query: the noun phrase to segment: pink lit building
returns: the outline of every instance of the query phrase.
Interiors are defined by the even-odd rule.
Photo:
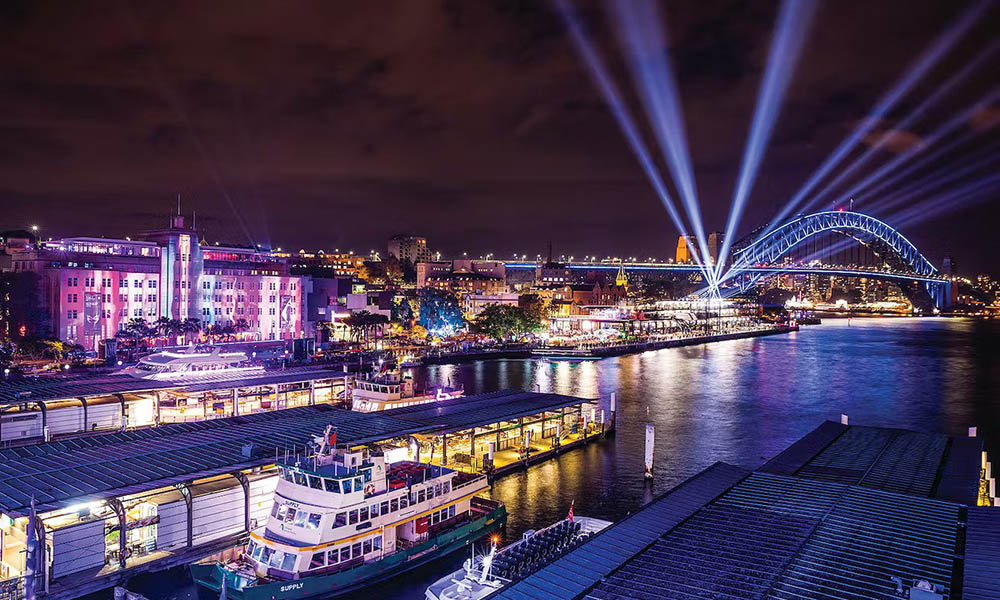
[[[244,320],[248,327],[245,335],[261,340],[291,339],[302,335],[302,281],[300,277],[290,275],[287,262],[265,251],[200,245],[196,232],[184,227],[183,217],[173,217],[170,228],[145,233],[140,241],[98,238],[70,238],[38,243],[13,254],[11,267],[14,272],[32,272],[37,273],[47,321],[40,328],[65,341],[80,344],[87,350],[97,350],[99,341],[112,337],[129,320],[140,317],[151,323],[162,317],[181,320],[191,318],[200,320],[202,325],[223,326]]]

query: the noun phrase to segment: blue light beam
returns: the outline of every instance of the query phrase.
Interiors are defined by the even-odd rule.
[[[668,48],[659,10],[651,0],[630,0],[625,2],[609,1],[606,5],[617,21],[616,33],[628,59],[627,64],[638,89],[640,98],[660,147],[678,190],[700,252],[707,262],[709,254],[686,137],[682,107],[674,74],[668,59]],[[709,268],[707,283],[714,283],[714,270]]]
[[[898,130],[905,129],[925,113],[932,106],[943,97],[949,93],[967,77],[971,74],[991,55],[1000,47],[1000,42],[993,42],[964,67],[957,72],[923,101],[912,111],[895,125],[893,129]],[[891,139],[891,132],[887,132],[881,136],[862,154],[818,192],[812,198],[801,210],[807,212],[821,202],[824,197],[862,166]]]
[[[846,138],[809,178],[806,182],[783,207],[761,235],[769,233],[800,205],[803,199],[847,156],[851,149],[883,119],[907,92],[933,67],[940,61],[943,57],[977,21],[980,15],[992,4],[991,0],[980,0],[969,8],[942,34],[928,47],[908,70],[879,101],[871,112],[853,132]]]
[[[715,267],[715,275],[718,279],[727,260],[733,237],[753,186],[788,87],[792,77],[817,6],[816,1],[783,0],[770,47],[766,69],[759,91],[755,111],[743,155],[743,159],[724,234],[723,241]]]
[[[616,85],[609,75],[603,62],[586,36],[573,9],[566,0],[552,0],[570,35],[570,39],[576,51],[587,67],[592,80],[598,88],[628,143],[655,191],[681,235],[688,236],[687,229],[663,180],[652,158],[636,127],[633,119]],[[692,253],[704,277],[708,281],[708,271],[700,254],[692,247]]]

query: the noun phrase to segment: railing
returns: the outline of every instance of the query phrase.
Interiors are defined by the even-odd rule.
[[[24,582],[22,577],[9,578],[11,579],[0,580],[0,600],[21,600],[24,595]]]

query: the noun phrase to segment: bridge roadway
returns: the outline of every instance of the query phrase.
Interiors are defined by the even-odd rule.
[[[938,275],[924,275],[860,269],[838,266],[824,267],[785,265],[760,265],[743,269],[744,273],[776,274],[783,273],[792,273],[849,276],[916,281],[928,283],[944,283],[948,281],[946,277]],[[621,263],[627,271],[655,271],[684,273],[699,272],[701,267],[691,264],[634,262]],[[617,271],[620,263],[592,262],[564,263],[567,268],[578,270],[598,270]],[[507,269],[534,269],[540,264],[532,262],[512,261],[504,263]]]

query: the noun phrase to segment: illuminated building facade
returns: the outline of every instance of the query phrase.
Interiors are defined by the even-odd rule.
[[[432,253],[427,244],[426,238],[416,236],[398,235],[389,239],[387,247],[388,254],[394,257],[401,262],[408,262],[415,264],[432,260]]]
[[[86,350],[97,350],[100,341],[112,337],[131,319],[139,318],[151,323],[162,317],[175,320],[198,319],[204,328],[239,324],[245,325],[244,337],[262,340],[289,339],[301,335],[302,278],[290,275],[287,262],[267,252],[250,249],[201,245],[195,232],[184,227],[183,217],[173,217],[170,228],[145,233],[142,241],[98,238],[70,238],[38,243],[12,255],[13,273],[34,273],[38,278],[47,333],[66,342],[82,345]]]

